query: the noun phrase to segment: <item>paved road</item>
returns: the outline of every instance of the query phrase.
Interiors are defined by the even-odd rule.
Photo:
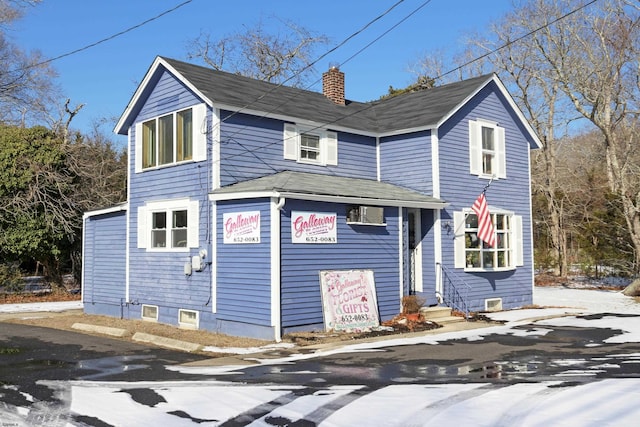
[[[238,367],[184,367],[187,362],[202,361],[204,357],[83,334],[0,323],[0,426],[133,425],[221,425],[226,426],[255,425],[438,425],[454,423],[481,425],[557,425],[560,418],[567,425],[624,425],[640,417],[637,401],[640,391],[640,342],[618,339],[625,331],[599,323],[606,317],[609,324],[638,324],[640,315],[593,315],[580,318],[581,326],[558,324],[533,324],[491,328],[477,332],[482,339],[469,335],[436,343],[428,340],[410,345],[356,345],[316,357],[300,354],[289,358],[264,360],[263,364]],[[583,399],[579,409],[566,403]]]

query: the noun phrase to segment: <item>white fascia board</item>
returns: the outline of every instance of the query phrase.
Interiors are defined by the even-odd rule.
[[[263,198],[280,197],[280,193],[276,191],[257,191],[253,192],[247,192],[229,193],[213,194],[209,194],[209,201],[222,201],[237,200],[250,199]]]
[[[443,209],[450,205],[448,202],[425,202],[398,200],[355,197],[306,194],[281,192],[280,195],[286,198],[311,201],[317,201],[333,203],[360,204],[365,205],[387,206],[396,207],[422,208],[429,209]]]
[[[399,200],[340,196],[321,195],[272,191],[274,192],[265,191],[267,192],[247,192],[239,193],[209,194],[209,201],[224,201],[248,199],[274,197],[280,198],[281,197],[299,200],[316,201],[334,203],[357,204],[383,206],[431,209],[444,209],[451,203],[445,202],[426,202]]]
[[[211,106],[218,109],[240,114],[245,114],[259,117],[279,120],[309,127],[313,129],[329,129],[341,132],[352,133],[364,136],[375,137],[379,135],[379,133],[337,125],[334,123],[319,122],[313,121],[299,117],[295,117],[287,115],[279,114],[235,106],[219,103],[213,103]]]
[[[541,148],[542,144],[537,135],[524,115],[511,96],[502,82],[495,73],[484,82],[481,84],[468,96],[439,121],[436,126],[438,128],[455,114],[475,96],[491,82],[495,82],[502,94],[508,102],[510,106],[532,137],[537,147],[535,148]]]
[[[500,79],[494,74],[492,81],[493,80],[499,88],[507,100],[512,109],[516,112],[516,114],[520,120],[529,132],[538,148],[542,148],[543,145],[534,129],[531,126],[529,122],[525,117],[521,109],[517,105],[512,97]]]
[[[377,136],[381,138],[390,136],[394,136],[406,134],[419,132],[426,131],[437,132],[437,125],[427,125],[425,126],[402,129],[377,134]]]
[[[93,216],[97,216],[116,212],[129,210],[128,209],[128,203],[125,203],[111,207],[103,209],[85,212],[83,215],[83,219],[86,219]]]
[[[210,106],[212,105],[212,101],[205,96],[189,81],[185,78],[162,58],[157,56],[144,77],[141,83],[137,88],[120,118],[115,126],[114,131],[116,134],[120,134],[127,129],[123,129],[125,123],[132,112],[134,107],[138,102],[142,93],[147,86],[159,67],[161,66],[168,70],[169,72],[198,96],[205,103]]]

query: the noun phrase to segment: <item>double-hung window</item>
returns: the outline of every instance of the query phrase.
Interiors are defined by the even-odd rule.
[[[523,264],[522,217],[509,212],[497,211],[490,214],[491,219],[496,236],[496,243],[494,247],[489,246],[478,237],[478,218],[476,214],[470,211],[454,212],[455,234],[455,267],[473,271],[492,271],[511,270]]]
[[[192,201],[187,198],[167,201],[151,202],[138,208],[138,247],[156,251],[167,250],[180,250],[198,247],[199,219],[198,201]]]
[[[337,133],[330,131],[298,125],[288,124],[284,124],[283,145],[284,159],[289,160],[294,160],[300,163],[316,164],[321,165],[337,165],[338,161],[338,146]]]
[[[206,107],[204,103],[196,106],[167,114],[136,124],[136,173],[147,169],[170,165],[192,160],[197,161],[206,159],[206,128],[203,124],[206,118]]]
[[[505,134],[504,128],[499,126],[495,123],[482,120],[471,120],[469,123],[469,148],[470,170],[471,174],[486,178],[506,178]]]

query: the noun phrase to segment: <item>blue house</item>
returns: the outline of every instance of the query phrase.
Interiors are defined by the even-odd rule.
[[[541,143],[497,76],[487,75],[423,91],[367,103],[345,100],[344,74],[335,67],[323,74],[323,94],[272,84],[158,56],[152,64],[114,129],[129,138],[128,202],[117,206],[84,214],[83,300],[85,313],[146,320],[237,335],[276,340],[289,331],[358,328],[399,314],[403,296],[417,293],[429,305],[448,305],[458,310],[478,311],[516,308],[532,303],[533,263],[529,155]],[[496,243],[492,247],[478,238],[482,224],[472,206],[484,189]]]

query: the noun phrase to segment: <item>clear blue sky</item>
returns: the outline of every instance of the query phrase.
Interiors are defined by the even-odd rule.
[[[332,40],[327,50],[341,42],[395,4],[398,0],[271,0],[239,0],[229,1],[193,0],[187,4],[147,24],[96,46],[52,62],[59,75],[58,83],[73,105],[81,103],[86,105],[71,126],[85,132],[93,121],[103,118],[119,117],[156,55],[186,60],[187,44],[202,32],[208,32],[214,40],[242,30],[243,26],[252,26],[261,18],[275,17],[293,21],[314,32],[326,35]],[[474,31],[483,32],[490,24],[512,8],[510,0],[406,0],[389,13],[318,63],[317,71],[322,72],[334,63],[342,63],[426,3],[422,8],[361,53],[340,67],[346,76],[346,98],[358,101],[370,101],[386,93],[389,86],[405,87],[416,78],[406,70],[410,63],[434,50],[457,50],[463,35]],[[47,58],[53,58],[87,46],[139,24],[181,4],[186,0],[111,0],[105,1],[77,0],[44,0],[41,4],[27,9],[25,16],[10,31],[11,40],[25,50],[37,49]],[[122,138],[113,136],[114,140],[121,142]],[[112,132],[112,123],[105,131]],[[321,91],[319,86],[310,89]]]

